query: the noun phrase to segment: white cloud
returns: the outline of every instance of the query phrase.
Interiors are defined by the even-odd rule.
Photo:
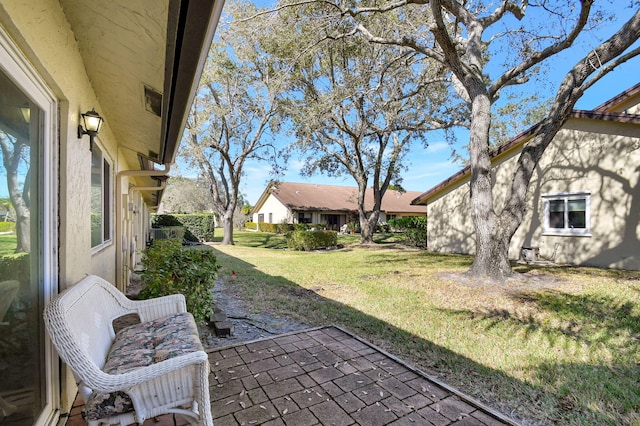
[[[450,145],[446,142],[444,141],[440,141],[442,142],[436,142],[428,145],[425,151],[428,153],[442,152],[442,151],[451,149]]]

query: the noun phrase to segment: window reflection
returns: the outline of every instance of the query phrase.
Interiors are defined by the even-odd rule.
[[[42,262],[40,257],[43,234],[41,230],[41,174],[40,151],[42,144],[40,132],[43,114],[8,76],[0,71],[0,308],[0,416],[3,425],[32,424],[44,407],[43,395],[44,375],[43,331],[40,316],[43,292],[41,282]]]

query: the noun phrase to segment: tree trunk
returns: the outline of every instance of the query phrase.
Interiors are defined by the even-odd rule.
[[[222,217],[223,232],[223,236],[222,245],[234,245],[233,234],[234,229],[233,222],[233,214],[226,213]]]
[[[360,216],[361,236],[360,244],[363,245],[373,244],[373,236],[378,220],[379,214],[373,211],[368,219],[365,214],[361,212]]]
[[[17,171],[13,170],[7,170],[7,181],[9,189],[10,198],[16,213],[16,228],[17,246],[15,252],[18,253],[23,253],[30,252],[30,211],[25,199],[20,192],[18,188],[18,180]],[[28,181],[23,185],[29,185]]]
[[[512,270],[508,259],[509,237],[507,237],[494,210],[492,190],[491,164],[489,152],[488,136],[491,119],[490,110],[490,101],[487,94],[479,91],[472,98],[472,121],[470,131],[470,148],[471,168],[472,172],[470,185],[471,189],[471,214],[476,233],[476,255],[469,272],[471,276],[488,279],[499,282],[512,275]]]

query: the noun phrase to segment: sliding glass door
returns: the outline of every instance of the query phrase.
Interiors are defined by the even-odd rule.
[[[0,420],[3,425],[21,425],[46,424],[54,421],[57,405],[57,374],[50,347],[45,336],[41,314],[45,303],[57,289],[57,263],[55,255],[57,244],[57,188],[55,165],[57,161],[53,128],[55,121],[55,104],[43,86],[4,37],[0,34],[0,283]]]

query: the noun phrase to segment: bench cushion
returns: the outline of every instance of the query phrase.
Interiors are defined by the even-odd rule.
[[[132,325],[122,329],[117,334],[108,355],[103,371],[112,374],[120,374],[188,353],[203,350],[194,319],[190,313],[177,313],[167,317]],[[133,411],[133,405],[130,398],[125,392],[118,391],[110,393],[101,393],[93,392],[84,406],[83,414],[86,420],[95,420]]]

